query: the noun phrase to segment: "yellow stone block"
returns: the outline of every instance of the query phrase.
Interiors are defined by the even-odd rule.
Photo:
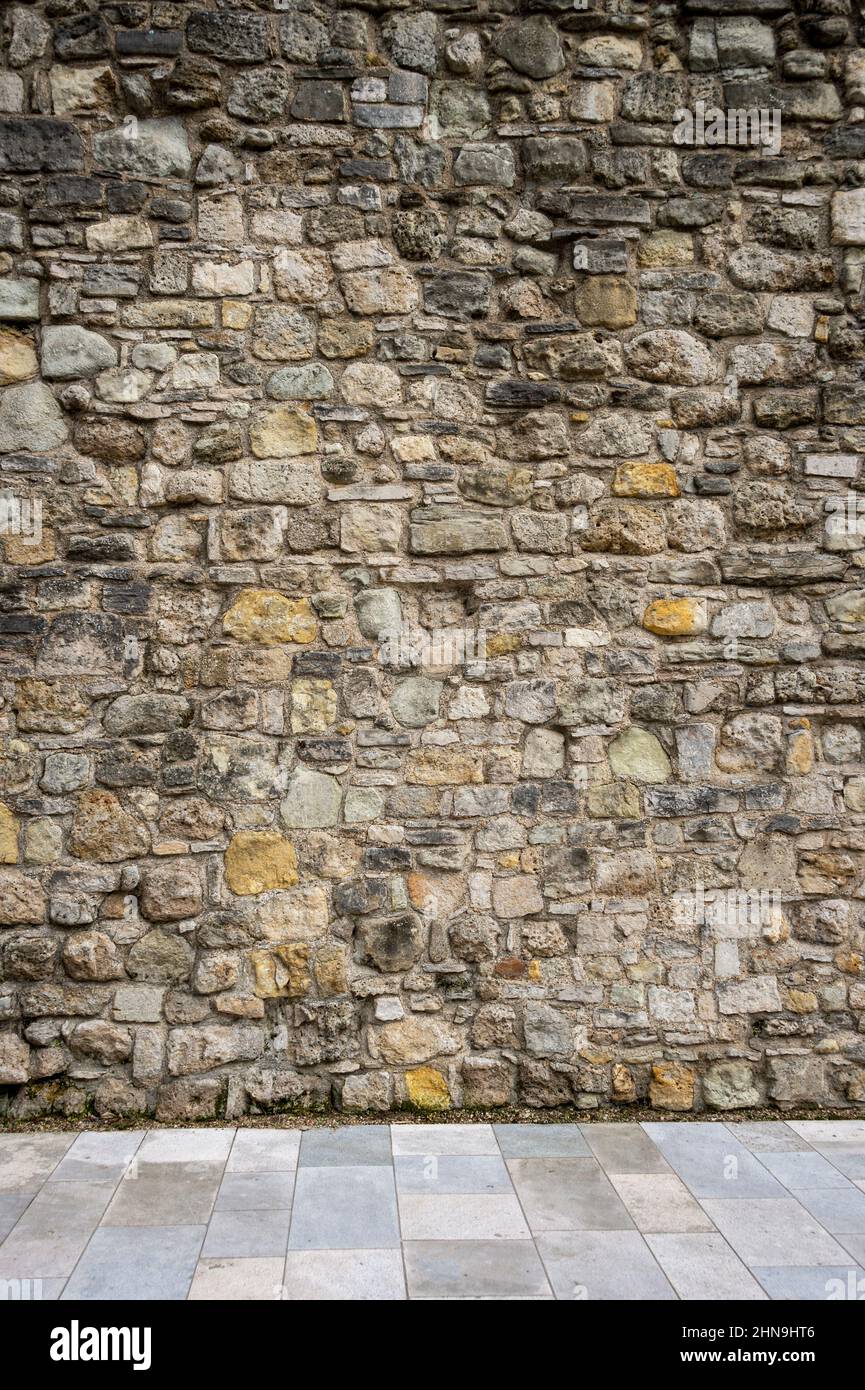
[[[306,598],[292,599],[275,590],[261,589],[247,589],[240,594],[223,618],[223,631],[240,641],[270,646],[290,642],[305,644],[314,641],[317,631],[317,624],[309,602]]]
[[[788,993],[788,1006],[794,1013],[801,1014],[815,1012],[819,1006],[816,994],[810,991],[791,989]]]
[[[225,855],[226,880],[231,891],[238,895],[256,895],[269,890],[292,887],[298,882],[297,861],[294,846],[277,831],[241,831],[236,834],[228,845]]]
[[[650,1104],[655,1108],[677,1111],[686,1111],[693,1108],[694,1096],[694,1074],[691,1069],[677,1063],[659,1063],[652,1066],[649,1093]]]
[[[232,300],[225,300],[222,307],[222,321],[224,329],[243,330],[248,328],[252,320],[253,314],[252,306],[246,303]]]
[[[647,630],[662,636],[674,636],[693,635],[705,631],[707,624],[707,617],[705,604],[702,600],[684,599],[663,599],[654,601],[648,605],[643,614],[642,625]]]
[[[253,420],[250,429],[250,449],[256,458],[287,458],[315,453],[318,447],[318,438],[316,421],[304,411],[281,405],[265,406]]]
[[[255,979],[255,994],[261,998],[300,998],[308,993],[311,983],[308,971],[309,947],[303,942],[267,950],[251,951],[250,957]]]
[[[334,944],[321,948],[316,954],[313,967],[316,983],[321,994],[327,997],[337,996],[346,993],[348,988],[345,947]]]
[[[575,293],[575,311],[582,324],[589,327],[623,328],[635,324],[637,317],[637,296],[635,288],[625,280],[612,276],[587,276]]]
[[[410,752],[407,759],[405,779],[407,783],[431,786],[477,784],[483,782],[483,772],[481,755],[458,746],[449,745],[444,747],[434,747],[415,749]]]
[[[681,494],[675,470],[669,463],[663,462],[652,463],[624,462],[617,467],[612,486],[613,494],[617,496],[641,498],[666,497],[676,498]]]
[[[407,1097],[411,1105],[427,1110],[440,1110],[450,1108],[451,1100],[447,1081],[440,1071],[431,1067],[419,1067],[405,1072],[405,1081]]]
[[[786,771],[792,775],[807,775],[813,770],[814,762],[814,749],[813,740],[808,730],[796,730],[788,739],[786,755]]]
[[[680,231],[663,229],[658,230],[641,240],[638,252],[638,263],[643,268],[688,266],[694,262],[693,238],[690,233]]]
[[[21,823],[7,806],[0,804],[0,863],[7,864],[17,863],[19,858],[18,847],[18,834]]]
[[[487,634],[485,645],[485,652],[488,657],[496,657],[506,655],[520,649],[523,644],[523,638],[518,634],[512,633]]]
[[[1,329],[0,334],[0,385],[12,384],[26,380],[38,374],[38,360],[32,339],[11,329]]]
[[[333,724],[337,715],[337,697],[332,682],[323,679],[303,678],[292,683],[291,728],[293,733],[302,734],[324,734]]]
[[[612,1083],[612,1099],[618,1102],[627,1103],[636,1101],[637,1095],[635,1081],[629,1068],[625,1064],[618,1063],[613,1066],[611,1075]]]

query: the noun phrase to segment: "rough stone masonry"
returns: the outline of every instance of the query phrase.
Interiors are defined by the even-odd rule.
[[[342,1111],[643,1103],[673,1111],[801,1104],[846,1107],[865,1100],[865,769],[861,752],[865,693],[865,387],[865,27],[851,0],[425,0],[174,2],[47,0],[4,7],[0,78],[0,556],[0,1112],[181,1119],[333,1106]],[[739,143],[682,143],[680,121],[700,103],[723,112],[777,113],[782,139],[774,154],[739,121]]]

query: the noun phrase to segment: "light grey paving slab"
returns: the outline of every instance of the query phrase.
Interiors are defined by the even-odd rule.
[[[393,1160],[398,1192],[438,1194],[459,1193],[484,1193],[505,1194],[513,1192],[511,1181],[503,1159],[495,1156],[453,1155],[400,1155]]]
[[[136,1131],[104,1132],[92,1131],[79,1134],[53,1173],[52,1181],[72,1180],[81,1181],[119,1181],[124,1171],[135,1155],[145,1136],[145,1130]]]
[[[635,1174],[670,1173],[670,1167],[657,1147],[638,1124],[618,1123],[600,1123],[596,1125],[585,1124],[580,1127],[591,1152],[608,1174]]]
[[[270,1257],[284,1257],[287,1246],[290,1210],[272,1210],[216,1211],[211,1217],[201,1255],[208,1258]]]
[[[146,1226],[173,1227],[205,1225],[210,1218],[222,1175],[222,1165],[218,1163],[135,1163],[127,1170],[105,1214],[103,1224],[113,1226]]]
[[[361,1125],[335,1129],[325,1128],[304,1131],[301,1139],[299,1161],[300,1167],[319,1167],[337,1165],[359,1166],[390,1165],[392,1159],[389,1130],[387,1126],[370,1126]]]
[[[549,1233],[537,1236],[537,1248],[558,1299],[570,1301],[609,1301],[675,1300],[676,1293],[641,1235],[635,1231],[605,1230]]]
[[[400,1301],[406,1298],[402,1253],[398,1250],[380,1249],[289,1251],[285,1263],[283,1298],[292,1301]]]
[[[400,1242],[393,1168],[382,1166],[340,1166],[298,1169],[289,1240],[289,1250],[317,1249],[398,1249]]]
[[[0,1135],[0,1192],[24,1192],[35,1193],[48,1178],[76,1138],[75,1133],[17,1134]]]
[[[658,1147],[669,1164],[698,1198],[742,1199],[763,1197],[780,1199],[787,1195],[785,1189],[753,1153],[736,1140],[723,1123],[652,1123],[642,1126]]]
[[[156,1163],[215,1162],[224,1163],[231,1149],[235,1131],[233,1127],[216,1129],[172,1129],[149,1131],[143,1140],[135,1157],[140,1164]]]
[[[794,1190],[793,1194],[813,1217],[832,1234],[865,1234],[865,1194],[848,1182],[845,1188],[836,1187],[819,1189]]]
[[[297,1165],[301,1136],[301,1130],[255,1129],[237,1129],[226,1166],[228,1172],[285,1171],[293,1171]]]
[[[726,1127],[732,1136],[753,1153],[792,1152],[798,1151],[807,1152],[810,1148],[808,1142],[782,1121],[747,1121],[737,1122],[727,1119]]]
[[[712,1301],[742,1300],[759,1301],[767,1299],[765,1291],[721,1235],[716,1233],[659,1233],[646,1235],[645,1240],[667,1277],[682,1300]]]
[[[849,1182],[832,1163],[812,1149],[796,1152],[763,1153],[760,1161],[789,1189],[849,1188]]]
[[[392,1151],[394,1155],[497,1155],[499,1151],[493,1128],[489,1124],[455,1125],[420,1124],[416,1125],[391,1125]]]
[[[578,1158],[570,1159],[551,1158],[547,1159],[513,1159],[508,1161],[508,1168],[518,1196],[533,1232],[576,1230],[634,1229],[634,1224],[626,1208],[608,1179],[594,1159]]]
[[[404,1245],[405,1267],[410,1297],[432,1299],[487,1298],[508,1299],[548,1298],[552,1293],[543,1266],[532,1241],[527,1239],[504,1239],[500,1240],[454,1240],[406,1241]]]
[[[295,1177],[293,1172],[225,1173],[216,1198],[214,1211],[291,1210]]]
[[[591,1151],[580,1127],[575,1124],[497,1124],[492,1127],[504,1158],[591,1157]]]
[[[715,1229],[709,1217],[678,1176],[671,1172],[661,1173],[610,1173],[610,1180],[640,1232],[670,1232],[709,1231]]]
[[[865,1120],[799,1121],[790,1120],[786,1122],[792,1130],[814,1145],[819,1146],[826,1143],[835,1143],[858,1144],[865,1152]]]
[[[816,1144],[815,1149],[844,1176],[853,1181],[865,1180],[865,1152],[860,1145],[839,1143]]]
[[[702,1200],[702,1204],[722,1234],[744,1262],[750,1266],[815,1265],[836,1265],[844,1262],[845,1251],[797,1200],[791,1197],[780,1199]]]
[[[101,1227],[95,1232],[62,1295],[62,1301],[90,1300],[172,1301],[185,1299],[191,1283],[205,1231],[203,1226],[139,1227],[132,1228]]]
[[[804,1266],[754,1267],[753,1273],[772,1299],[780,1301],[837,1301],[858,1300],[865,1297],[865,1273],[852,1262],[845,1266]]]
[[[0,1242],[2,1242],[13,1228],[29,1204],[32,1199],[32,1195],[26,1192],[10,1192],[8,1193],[0,1193]]]
[[[63,1183],[47,1183],[33,1199],[0,1249],[0,1279],[65,1277],[70,1274],[102,1216],[114,1191],[114,1183]]]
[[[517,1198],[513,1195],[468,1194],[435,1195],[407,1193],[399,1195],[399,1213],[403,1240],[434,1241],[529,1239],[531,1234]]]
[[[865,1268],[865,1236],[851,1233],[843,1233],[836,1237],[839,1243],[857,1264]]]
[[[240,1258],[216,1259],[199,1258],[188,1296],[189,1301],[276,1301],[283,1296],[283,1258]]]

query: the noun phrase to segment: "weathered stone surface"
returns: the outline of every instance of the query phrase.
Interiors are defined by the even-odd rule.
[[[297,859],[293,845],[277,831],[240,831],[231,840],[226,850],[225,859],[226,881],[231,891],[239,895],[256,895],[272,889],[282,889],[291,887],[298,882]]]
[[[857,1105],[864,1099],[862,961],[865,651],[862,569],[865,66],[851,6],[691,0],[678,18],[654,6],[488,3],[104,4],[15,0],[4,19],[0,101],[0,652],[0,1091],[12,1118],[91,1112],[105,1120],[237,1119],[249,1110],[646,1105],[673,1111]],[[698,130],[698,101],[726,112],[725,130]],[[748,118],[767,109],[782,116],[779,141]]]

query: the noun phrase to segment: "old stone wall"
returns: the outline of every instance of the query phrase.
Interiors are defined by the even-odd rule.
[[[342,1109],[648,1104],[673,1110],[813,1103],[842,1107],[865,1099],[863,648],[865,87],[862,20],[848,0],[682,0],[426,0],[99,3],[48,0],[4,6],[0,79],[0,862],[0,1111],[182,1118],[331,1104]]]

